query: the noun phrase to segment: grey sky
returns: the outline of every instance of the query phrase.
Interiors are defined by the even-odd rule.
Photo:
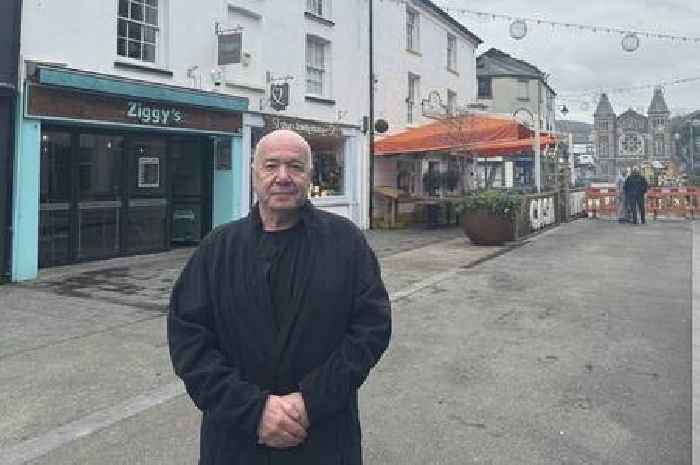
[[[567,119],[591,121],[594,108],[591,99],[596,90],[645,85],[682,78],[700,77],[700,43],[641,38],[640,48],[634,52],[625,52],[621,47],[621,35],[555,28],[548,25],[528,24],[528,35],[520,41],[510,38],[508,30],[509,23],[504,19],[491,20],[449,11],[453,16],[484,40],[477,53],[482,53],[493,46],[518,58],[526,60],[551,75],[550,83],[560,96],[557,104],[565,103],[570,111]],[[435,0],[442,7],[463,8],[517,16],[540,18],[558,22],[587,24],[695,37],[700,37],[700,0],[492,0],[488,2],[465,0]],[[700,80],[692,82],[665,87],[666,100],[673,113],[684,113],[700,108]],[[648,108],[654,89],[644,89],[623,93],[610,93],[611,103],[618,114],[631,107]],[[564,96],[594,90],[588,97],[567,100]]]

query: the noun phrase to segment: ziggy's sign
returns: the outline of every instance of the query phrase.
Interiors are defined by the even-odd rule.
[[[171,108],[147,105],[140,102],[129,101],[128,106],[127,117],[136,119],[143,124],[162,125],[164,126],[181,124],[184,120],[184,112],[175,108]]]

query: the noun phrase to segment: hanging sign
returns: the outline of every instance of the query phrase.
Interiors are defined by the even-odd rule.
[[[271,84],[270,95],[271,107],[276,110],[279,111],[285,110],[289,104],[289,84],[286,82],[283,83]]]
[[[231,64],[236,64],[241,62],[242,38],[242,33],[238,32],[233,33],[221,34],[218,35],[218,64],[219,66]]]

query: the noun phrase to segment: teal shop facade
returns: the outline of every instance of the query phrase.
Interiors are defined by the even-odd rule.
[[[248,155],[242,150],[250,140],[250,130],[242,124],[249,101],[245,98],[51,66],[35,66],[23,85],[17,119],[12,200],[11,279],[16,282],[35,278],[40,268],[129,255],[163,251],[179,245],[195,244],[215,226],[246,214],[247,186]]]

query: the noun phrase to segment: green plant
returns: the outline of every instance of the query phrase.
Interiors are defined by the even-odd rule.
[[[489,190],[473,192],[466,193],[459,203],[457,208],[460,213],[468,213],[480,211],[486,211],[498,215],[513,217],[518,213],[521,207],[522,199],[521,195],[509,191]]]

